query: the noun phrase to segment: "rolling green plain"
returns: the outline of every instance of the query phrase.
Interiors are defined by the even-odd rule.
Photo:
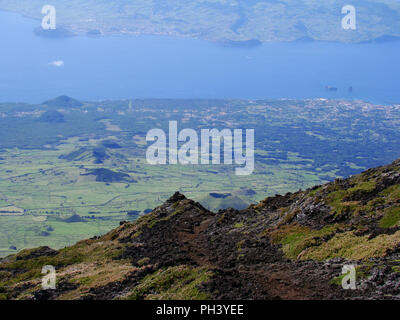
[[[39,105],[19,104],[0,104],[0,256],[5,256],[25,248],[45,245],[55,248],[71,245],[79,240],[103,234],[115,227],[123,220],[134,220],[162,203],[178,190],[212,210],[233,206],[240,209],[268,196],[295,191],[360,172],[367,168],[387,163],[400,156],[400,106],[378,106],[360,101],[335,101],[322,99],[299,101],[292,100],[260,101],[228,100],[137,100],[80,102],[64,96]],[[189,128],[197,130],[204,128],[255,129],[255,148],[256,160],[254,173],[249,176],[238,176],[234,174],[235,165],[151,165],[146,162],[145,153],[148,145],[145,139],[148,130],[155,128],[167,129],[170,120],[178,120],[178,130]]]

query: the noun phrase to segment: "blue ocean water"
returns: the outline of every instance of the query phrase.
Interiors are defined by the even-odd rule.
[[[399,60],[400,42],[360,44],[321,43],[273,43],[251,48],[229,47],[201,40],[159,36],[120,36],[88,37],[84,36],[56,39],[37,37],[32,30],[40,25],[40,21],[32,20],[13,13],[0,12],[0,102],[15,101],[37,103],[64,94],[80,99],[87,100],[134,98],[246,98],[253,99],[276,98],[357,98],[379,103],[400,103],[400,65]],[[326,86],[337,87],[338,91],[328,92]],[[347,89],[353,87],[352,93]]]

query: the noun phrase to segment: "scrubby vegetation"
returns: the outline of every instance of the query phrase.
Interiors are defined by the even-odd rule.
[[[146,276],[141,282],[129,295],[127,298],[136,300],[145,298],[151,300],[205,300],[211,296],[198,290],[199,285],[208,281],[211,275],[212,274],[205,269],[201,268],[193,268],[186,266],[178,266],[159,270],[153,274]]]

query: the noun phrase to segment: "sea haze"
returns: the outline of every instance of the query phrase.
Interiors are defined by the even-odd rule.
[[[40,21],[31,20],[14,13],[0,12],[0,38],[1,48],[0,71],[0,102],[14,101],[36,103],[58,95],[65,94],[85,100],[133,98],[242,98],[251,99],[274,98],[349,98],[362,99],[377,103],[400,103],[399,81],[400,67],[398,57],[400,50],[400,42],[351,44],[307,42],[287,43],[273,43],[251,48],[232,47],[201,40],[159,36],[117,36],[91,37],[81,36],[55,39],[36,36],[32,31],[40,25]],[[338,91],[327,91],[326,86],[338,88]],[[348,92],[351,85],[353,92]]]

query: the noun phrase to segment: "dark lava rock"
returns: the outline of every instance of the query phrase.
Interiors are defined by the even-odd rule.
[[[54,250],[49,247],[45,246],[38,248],[26,255],[21,255],[16,257],[17,260],[27,260],[39,257],[46,256],[54,256],[58,254],[58,251]]]

